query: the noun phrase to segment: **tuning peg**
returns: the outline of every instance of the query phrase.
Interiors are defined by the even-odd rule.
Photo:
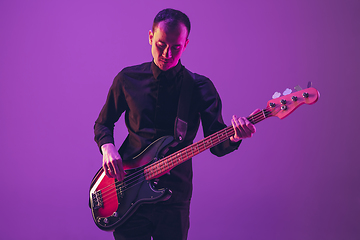
[[[307,89],[308,88],[312,87],[312,82],[310,80],[307,85]]]
[[[298,85],[293,88],[297,91],[299,91],[303,89]]]
[[[272,95],[272,99],[273,99],[277,98],[281,96],[281,93],[277,92],[276,92]]]
[[[288,88],[287,87],[283,93],[284,96],[289,94],[292,93],[292,90]]]

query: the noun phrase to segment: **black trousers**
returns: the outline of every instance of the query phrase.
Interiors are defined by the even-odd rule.
[[[148,204],[140,206],[137,210],[126,222],[116,229],[113,233],[115,240],[150,240],[151,236],[155,240],[186,240],[189,227],[189,203],[165,204],[162,202],[155,204]]]

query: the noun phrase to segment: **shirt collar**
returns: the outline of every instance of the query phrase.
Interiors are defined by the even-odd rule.
[[[154,59],[151,64],[151,69],[156,80],[157,78],[158,80],[159,75],[163,76],[167,79],[173,79],[179,72],[182,68],[182,65],[180,59],[178,63],[175,67],[174,67],[166,71],[162,71],[154,62]]]

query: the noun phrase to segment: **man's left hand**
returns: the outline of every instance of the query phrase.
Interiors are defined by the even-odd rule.
[[[255,126],[251,123],[249,121],[247,118],[243,117],[238,118],[236,115],[233,115],[233,117],[231,120],[231,122],[235,132],[234,136],[230,137],[230,140],[233,142],[237,142],[243,139],[251,137],[256,131],[256,130]],[[250,115],[251,115],[255,114],[261,110],[257,109]]]

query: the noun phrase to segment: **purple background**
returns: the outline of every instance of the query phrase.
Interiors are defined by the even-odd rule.
[[[264,108],[275,91],[282,92],[299,84],[304,88],[309,80],[321,92],[321,99],[314,105],[301,107],[285,119],[271,118],[257,125],[257,132],[252,139],[245,140],[239,150],[222,158],[218,158],[206,152],[194,158],[194,192],[191,210],[191,225],[188,239],[315,239],[360,239],[360,169],[358,111],[358,97],[360,73],[360,2],[356,0],[320,0],[188,1],[103,1],[65,0],[61,1],[37,0],[30,1],[2,0],[0,4],[0,122],[2,127],[0,151],[1,167],[1,239],[112,239],[111,234],[98,229],[93,222],[87,205],[89,185],[92,177],[101,165],[101,156],[93,139],[93,124],[102,106],[114,76],[124,67],[152,60],[147,33],[157,12],[166,7],[172,7],[186,12],[193,23],[189,45],[182,58],[183,64],[191,70],[211,78],[222,97],[224,119],[229,125],[232,114],[245,117],[256,108]],[[126,134],[122,118],[116,128],[116,145],[120,145]],[[203,138],[200,129],[197,139]]]

